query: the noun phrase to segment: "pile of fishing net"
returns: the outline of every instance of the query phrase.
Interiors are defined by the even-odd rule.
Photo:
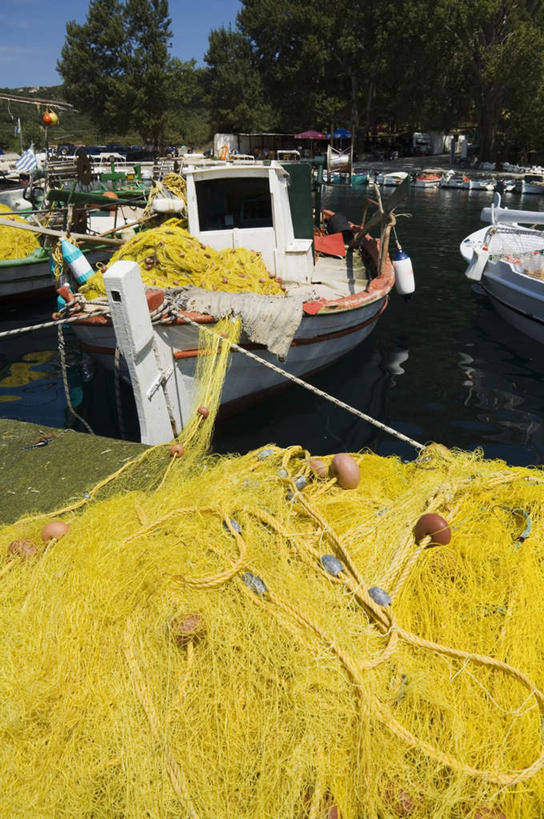
[[[15,225],[11,226],[0,225],[0,261],[25,258],[41,246],[40,245],[35,235],[28,231],[23,229],[17,229]],[[4,204],[0,204],[0,216],[8,213],[11,215],[2,217],[16,223],[20,223],[27,224],[25,219],[12,213],[10,208]]]
[[[253,292],[265,295],[283,295],[281,283],[268,273],[260,254],[243,248],[216,250],[202,244],[183,227],[179,219],[169,219],[160,226],[143,230],[128,241],[114,253],[107,267],[119,260],[130,260],[138,262],[144,284],[151,287],[174,288],[191,285],[208,290],[219,290],[229,292]],[[89,300],[106,294],[101,270],[97,271],[79,290]]]
[[[243,456],[207,455],[229,347],[216,335],[199,358],[200,389],[191,420],[171,453],[170,445],[150,448],[71,507],[27,518],[0,530],[3,555],[0,570],[0,782],[4,815],[52,816],[349,819],[388,817],[509,819],[544,815],[543,743],[544,633],[540,626],[544,602],[544,473],[431,444],[411,463],[366,452],[316,459],[296,445],[282,450],[271,443]],[[225,319],[218,330],[235,340],[240,324]]]

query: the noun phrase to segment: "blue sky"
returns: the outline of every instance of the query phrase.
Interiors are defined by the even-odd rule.
[[[72,19],[81,24],[86,20],[89,0],[0,0],[0,87],[16,88],[20,86],[51,85],[60,84],[61,80],[55,69],[64,41],[66,22]],[[234,23],[236,15],[241,6],[238,0],[170,0],[169,5],[173,36],[171,54],[184,60],[195,59],[200,63],[207,48],[209,30]]]

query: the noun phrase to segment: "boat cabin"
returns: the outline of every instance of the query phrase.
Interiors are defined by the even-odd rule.
[[[269,164],[247,167],[231,164],[184,168],[183,172],[187,182],[188,231],[203,243],[217,250],[242,247],[261,253],[268,272],[288,282],[311,283],[313,267],[313,248],[312,233],[307,230],[312,224],[312,205],[309,169],[307,191],[301,190],[297,201],[290,195],[291,175],[281,163],[273,161]],[[306,228],[300,230],[301,216]]]

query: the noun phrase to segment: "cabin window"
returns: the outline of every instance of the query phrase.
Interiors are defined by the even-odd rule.
[[[200,230],[205,231],[269,227],[273,227],[271,197],[268,177],[239,177],[235,179],[214,179],[195,182]]]

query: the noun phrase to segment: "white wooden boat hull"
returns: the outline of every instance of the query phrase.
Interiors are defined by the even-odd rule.
[[[528,194],[531,195],[542,195],[544,192],[544,182],[529,182],[525,180],[522,180],[521,185],[521,194],[524,195]]]
[[[439,187],[440,183],[440,179],[416,179],[413,183],[415,187],[422,188],[435,188]]]
[[[54,297],[55,291],[55,282],[51,275],[49,258],[44,260],[32,260],[15,263],[8,261],[0,262],[0,303],[23,300],[29,300],[43,296],[49,296]],[[111,249],[86,252],[86,257],[91,265],[105,261],[111,257]]]
[[[506,322],[537,342],[544,344],[544,281],[530,277],[515,269],[513,264],[502,261],[497,261],[487,265],[480,283],[496,311]]]
[[[32,298],[44,295],[54,295],[54,282],[51,275],[49,261],[43,261],[35,261],[24,264],[12,264],[8,262],[0,263],[0,302],[11,300]]]
[[[515,223],[501,225],[502,231],[488,228],[482,228],[470,235],[461,243],[460,252],[470,265],[474,252],[481,252],[483,248],[489,248],[490,255],[481,271],[481,277],[478,281],[479,291],[485,293],[489,297],[494,308],[505,321],[529,337],[544,344],[544,280],[523,272],[521,265],[514,260],[524,253],[537,259],[544,250],[544,236],[540,231],[522,228]],[[486,218],[490,213],[490,209],[483,209],[481,218]],[[519,211],[505,212],[514,218]],[[527,219],[532,215],[528,212]]]
[[[248,342],[247,338],[242,338],[241,345],[264,360],[276,365],[294,375],[301,377],[328,367],[353,349],[369,336],[387,305],[388,296],[384,295],[357,308],[314,315],[304,315],[285,361],[281,362],[265,348]],[[283,375],[268,368],[239,352],[234,351],[224,384],[221,400],[222,410],[234,410],[238,404],[258,399],[262,394],[281,386],[287,386],[288,381]],[[158,325],[156,331],[172,348],[172,363],[175,369],[177,379],[181,380],[189,395],[195,394],[195,372],[198,354],[198,331],[194,326],[183,324],[166,326]],[[110,371],[114,369],[115,337],[112,325],[96,325],[74,324],[73,328],[84,350]],[[123,368],[122,374],[128,381],[128,374]],[[204,325],[213,330],[214,323]]]
[[[464,183],[465,189],[470,190],[494,191],[496,184],[487,180],[471,179]]]

